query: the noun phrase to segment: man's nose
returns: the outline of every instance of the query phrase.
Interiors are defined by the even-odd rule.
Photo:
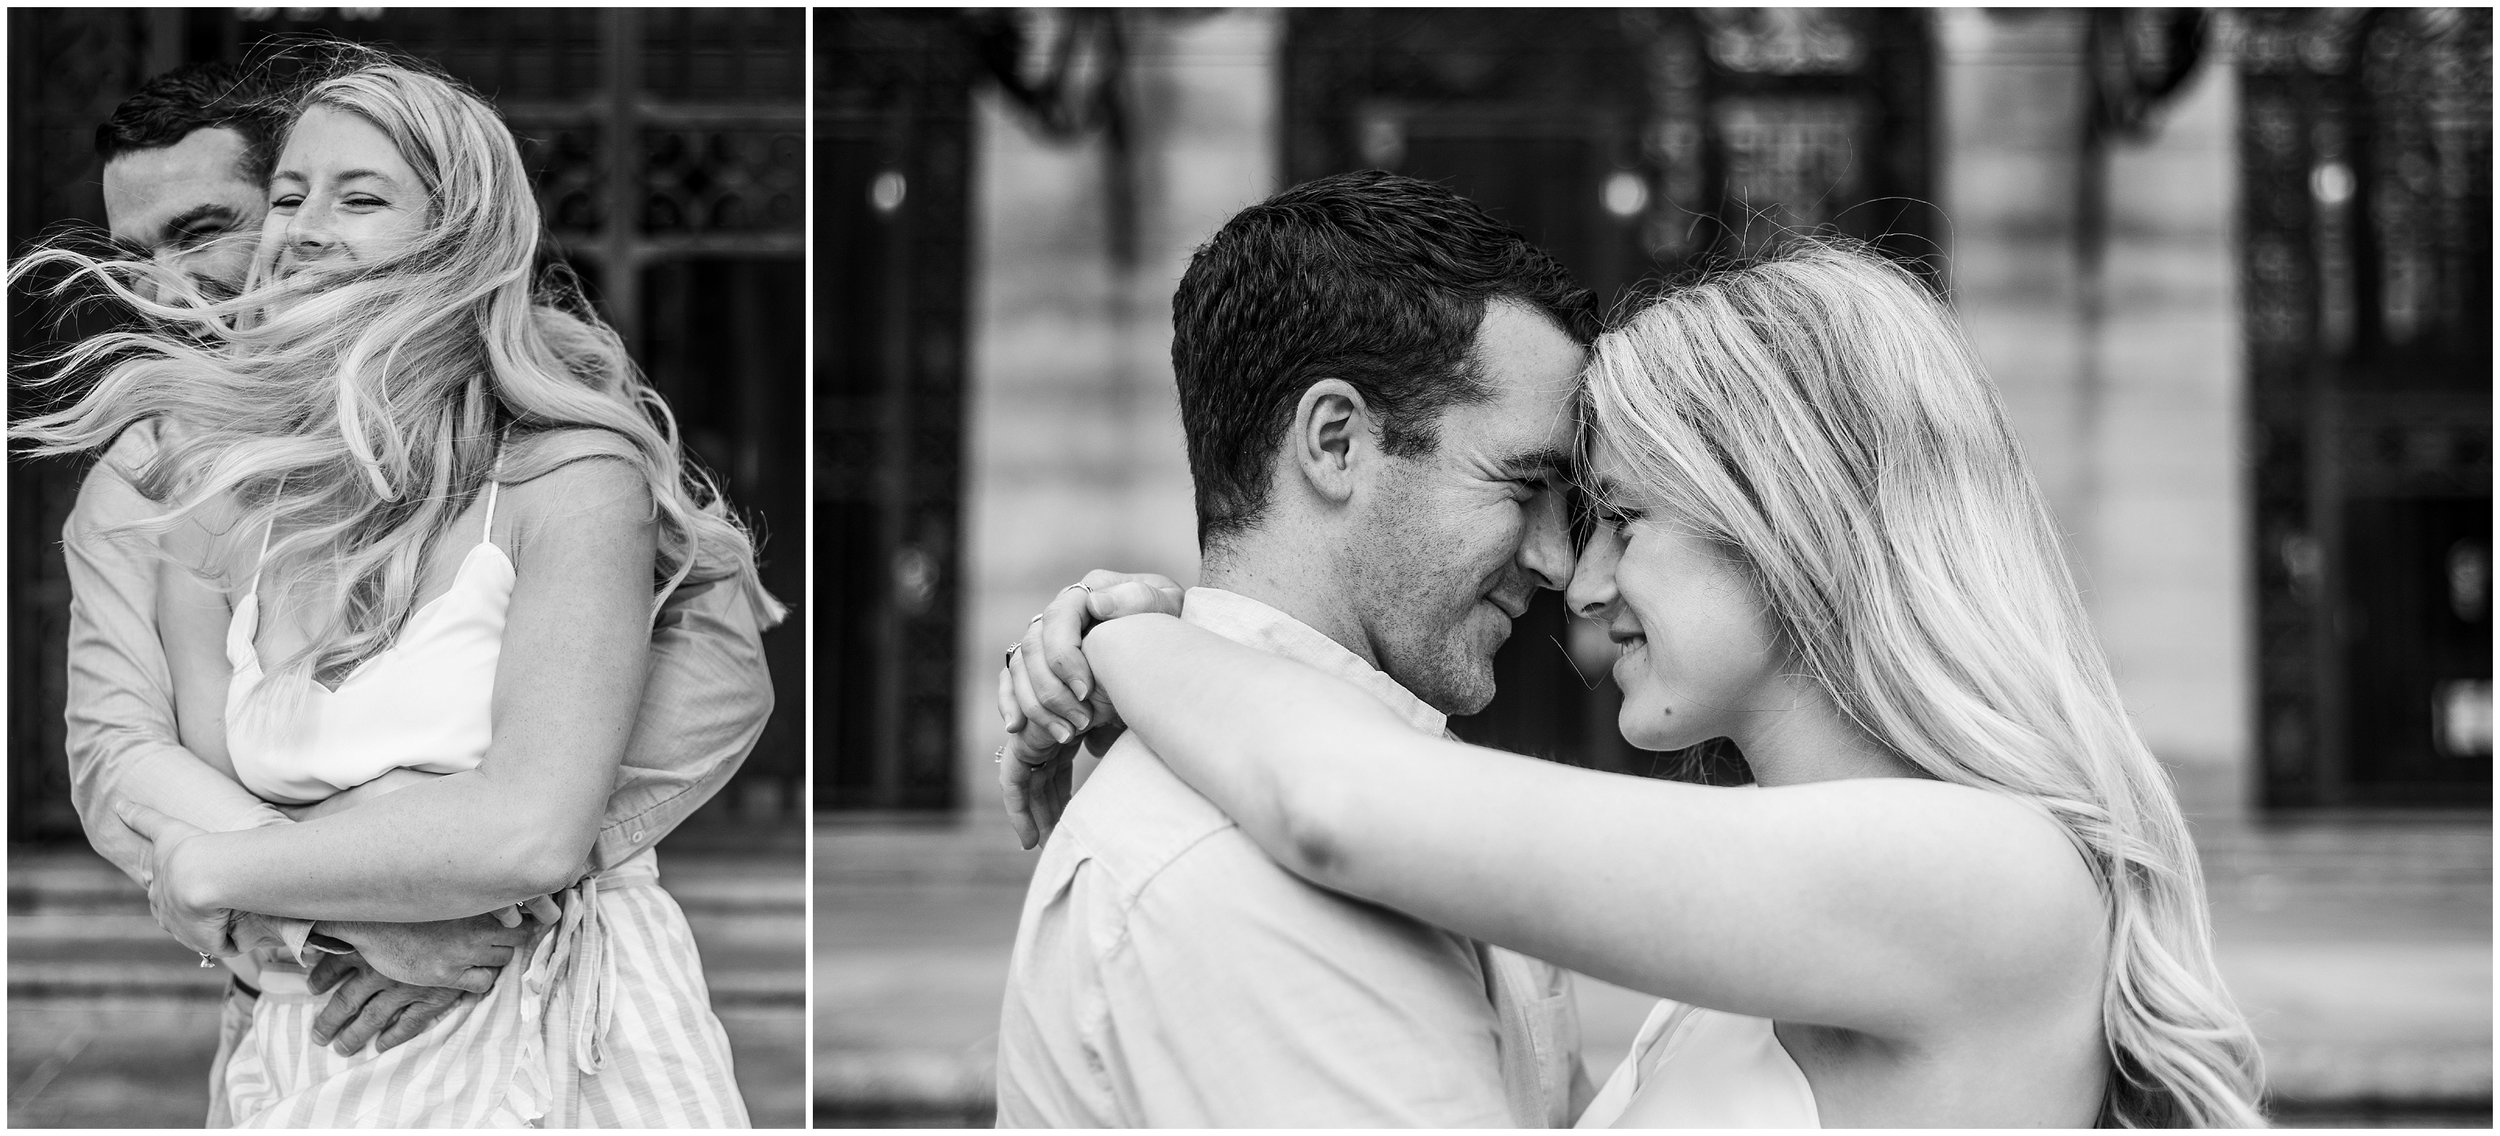
[[[1558,492],[1546,491],[1538,493],[1532,503],[1527,529],[1524,535],[1519,562],[1537,578],[1539,587],[1562,591],[1574,575],[1574,557],[1563,495]]]
[[[1622,537],[1607,526],[1599,525],[1580,554],[1565,594],[1566,604],[1574,614],[1593,620],[1602,619],[1618,597],[1615,576],[1622,549]]]

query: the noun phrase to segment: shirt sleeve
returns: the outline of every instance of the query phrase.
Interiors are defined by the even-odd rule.
[[[1243,1126],[1252,1127],[1519,1127],[1505,1098],[1498,1023],[1479,958],[1466,940],[1395,913],[1312,888],[1277,868],[1236,829],[1226,829],[1192,847],[1142,887],[1103,966],[1104,1002],[1094,1039],[1125,1119],[1145,1127]]]
[[[148,883],[151,846],[119,820],[115,810],[124,801],[140,803],[207,831],[231,831],[288,821],[284,814],[179,746],[170,673],[154,623],[156,582],[154,557],[136,543],[103,535],[114,525],[152,515],[156,510],[118,470],[145,457],[145,444],[133,430],[114,446],[84,480],[63,535],[72,596],[67,641],[66,746],[73,805],[94,849],[140,884]],[[245,915],[233,926],[235,954],[251,946],[280,946],[299,957],[312,923]]]
[[[607,868],[653,846],[717,792],[755,747],[774,706],[774,693],[764,656],[759,618],[734,579],[682,586],[664,605],[654,629],[644,699],[624,756],[618,787],[610,798],[594,851],[594,865]]]

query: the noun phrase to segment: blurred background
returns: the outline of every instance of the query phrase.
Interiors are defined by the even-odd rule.
[[[713,472],[761,537],[764,583],[794,605],[806,592],[804,402],[805,12],[795,10],[102,9],[9,11],[9,249],[103,218],[92,132],[145,79],[185,62],[253,58],[255,49],[291,37],[325,35],[389,46],[438,64],[494,101],[521,140],[556,247],[674,411],[688,450]],[[143,893],[88,849],[69,802],[61,736],[67,591],[58,542],[83,463],[9,463],[9,1122],[14,1126],[196,1126],[204,1115],[222,971],[203,971],[149,919]],[[665,843],[667,886],[689,912],[754,1122],[767,1127],[804,1123],[804,609],[764,640],[776,688],[776,712],[756,750],[721,793]],[[12,351],[40,349],[56,312],[12,302]]]
[[[1029,858],[1015,851],[993,795],[996,654],[1057,589],[1094,566],[1194,577],[1191,499],[1169,361],[1169,298],[1191,251],[1237,209],[1311,176],[1371,166],[1442,180],[1524,230],[1608,302],[1703,255],[1746,251],[1786,230],[1830,226],[1917,261],[1973,331],[2051,499],[2130,710],[2179,783],[2212,881],[2224,971],[2268,1048],[2278,1117],[2292,1123],[2490,1124],[2491,13],[2486,10],[2234,10],[1108,11],[822,11],[816,24],[818,501],[830,552],[819,561],[817,823],[816,1111],[820,1123],[987,1123],[997,1006]],[[1547,595],[1504,648],[1497,702],[1457,728],[1469,738],[1598,768],[1653,772],[1614,735],[1615,690],[1581,683],[1570,660],[1591,646]],[[1647,1003],[1583,980],[1586,1053],[1601,1078],[1623,1050]]]

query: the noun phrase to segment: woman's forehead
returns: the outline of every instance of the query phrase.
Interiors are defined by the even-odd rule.
[[[378,172],[403,175],[408,167],[393,140],[376,124],[361,114],[339,107],[317,105],[306,109],[289,129],[281,147],[280,172],[303,172],[305,165],[373,167],[376,162],[387,162]]]

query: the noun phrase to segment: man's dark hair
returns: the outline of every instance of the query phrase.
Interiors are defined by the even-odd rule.
[[[266,182],[277,155],[277,146],[287,112],[266,83],[229,62],[213,61],[185,65],[155,76],[119,105],[94,134],[97,157],[106,162],[129,153],[173,146],[197,130],[215,127],[234,129],[244,141],[241,174],[254,182]]]
[[[1304,390],[1332,377],[1354,386],[1381,423],[1381,446],[1392,455],[1410,457],[1434,451],[1443,409],[1485,400],[1493,392],[1474,364],[1476,333],[1490,300],[1512,300],[1546,314],[1579,343],[1589,342],[1597,321],[1594,299],[1550,256],[1464,198],[1434,183],[1374,170],[1333,175],[1295,186],[1237,214],[1196,253],[1175,294],[1173,356],[1203,549],[1256,523],[1266,509],[1274,455]]]

